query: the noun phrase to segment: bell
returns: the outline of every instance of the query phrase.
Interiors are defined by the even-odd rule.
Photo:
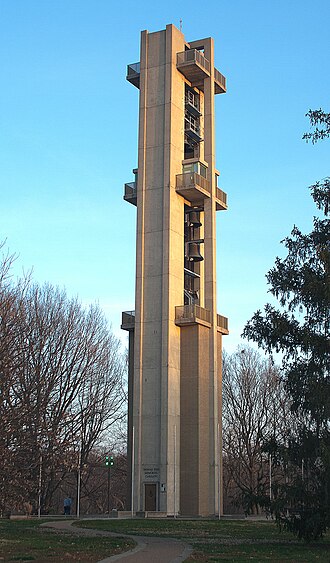
[[[188,260],[191,261],[196,262],[204,260],[200,253],[200,244],[198,243],[192,242],[188,244]]]
[[[200,221],[200,216],[199,212],[193,211],[188,214],[188,222],[189,226],[193,226],[195,228],[199,227],[203,224]]]

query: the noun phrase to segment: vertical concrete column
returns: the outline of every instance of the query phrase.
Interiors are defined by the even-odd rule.
[[[175,190],[176,175],[180,173],[183,153],[184,77],[176,70],[176,53],[184,49],[183,34],[171,25],[163,31],[153,33],[141,32],[139,144],[137,205],[138,209],[137,226],[136,320],[134,394],[134,415],[136,468],[134,473],[136,496],[134,504],[137,510],[144,510],[144,486],[152,484],[157,486],[157,498],[156,509],[172,514],[179,510],[180,392],[180,330],[175,324],[175,306],[182,303],[183,295],[184,203]]]
[[[215,175],[215,113],[214,90],[214,45],[212,37],[204,41],[204,53],[210,64],[210,77],[204,80],[204,105],[205,109],[204,118],[205,131],[204,140],[205,159],[208,164],[209,181],[211,182],[211,198],[205,201],[205,228],[204,232],[205,248],[205,307],[211,310],[210,351],[209,392],[210,434],[209,467],[210,475],[209,506],[210,513],[216,513],[218,502],[218,461],[219,457],[217,436],[219,420],[218,411],[218,378],[217,325],[216,278],[216,203],[215,198],[216,194]]]
[[[129,355],[128,362],[128,417],[127,424],[128,430],[127,435],[128,439],[127,450],[127,500],[126,505],[128,510],[131,510],[132,487],[132,456],[133,434],[133,415],[134,393],[134,342],[135,330],[129,330],[129,346],[128,351]]]
[[[176,67],[176,54],[184,49],[184,38],[181,32],[172,25],[167,25],[166,33],[165,107],[163,199],[163,270],[162,293],[163,297],[162,308],[162,369],[161,392],[161,482],[165,487],[160,494],[160,509],[172,515],[179,510],[180,479],[180,329],[175,324],[175,306],[182,303],[184,280],[183,273],[184,255],[184,204],[182,198],[175,191],[176,175],[181,173],[182,167],[184,140],[183,136],[184,116],[184,80]]]
[[[140,54],[140,83],[139,116],[138,157],[137,213],[136,259],[135,317],[134,367],[133,417],[134,437],[134,453],[135,467],[133,468],[134,474],[134,490],[133,507],[136,512],[142,510],[141,470],[142,440],[142,365],[143,335],[142,325],[144,304],[144,239],[145,209],[144,205],[145,195],[146,153],[146,112],[147,106],[146,102],[147,88],[147,61],[148,31],[146,30],[141,33]]]
[[[162,401],[161,397],[162,381],[163,305],[163,274],[164,232],[165,228],[163,206],[164,182],[165,95],[164,89],[166,68],[166,31],[162,31],[148,34],[146,65],[145,121],[146,125],[144,143],[145,159],[144,182],[144,222],[141,236],[144,242],[143,301],[141,311],[141,329],[143,333],[142,344],[140,349],[142,374],[141,425],[142,429],[140,475],[141,499],[141,508],[146,510],[146,490],[154,490],[153,498],[148,500],[148,510],[159,510],[161,450],[161,419]]]
[[[220,495],[220,498],[218,498],[218,506],[216,512],[220,511],[220,515],[223,515],[223,473],[222,452],[223,448],[222,431],[222,335],[219,331],[217,335],[218,341],[218,348],[217,346],[218,354],[218,410],[219,430],[217,459],[218,463],[218,471],[217,475],[218,481],[218,495]]]

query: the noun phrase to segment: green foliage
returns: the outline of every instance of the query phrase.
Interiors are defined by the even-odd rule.
[[[311,139],[313,144],[321,140],[330,136],[330,113],[325,113],[321,108],[318,110],[309,110],[306,115],[310,120],[311,126],[315,127],[314,131],[304,134],[303,137],[307,142]],[[318,125],[325,126],[319,129]]]
[[[325,179],[311,186],[312,197],[324,217],[315,217],[311,234],[304,234],[295,226],[290,235],[283,242],[288,252],[285,259],[276,258],[275,265],[267,275],[271,293],[279,302],[280,310],[267,303],[263,312],[257,311],[244,329],[243,336],[256,342],[269,353],[280,352],[283,358],[283,374],[292,410],[297,416],[297,427],[291,430],[283,443],[276,442],[272,447],[278,462],[285,466],[285,479],[275,484],[273,502],[270,508],[280,524],[307,541],[320,537],[330,525],[330,350],[329,342],[330,322],[330,222],[328,217],[330,210],[330,178]],[[305,135],[306,140],[314,141],[330,136],[330,114],[317,110],[308,114],[313,126],[322,123],[326,127]]]

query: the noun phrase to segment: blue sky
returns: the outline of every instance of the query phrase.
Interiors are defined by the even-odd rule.
[[[216,97],[217,166],[221,173],[219,185],[229,196],[229,211],[218,213],[218,311],[229,317],[231,334],[225,339],[224,346],[229,351],[235,350],[245,323],[268,299],[265,275],[283,249],[280,243],[295,223],[306,231],[311,227],[314,208],[307,186],[329,174],[328,146],[324,144],[313,146],[302,141],[301,136],[309,127],[305,114],[309,108],[329,110],[330,0],[219,0],[206,3],[171,1],[160,3],[127,1],[123,4],[102,0],[0,0],[0,182],[1,204],[0,239],[7,238],[8,248],[19,255],[15,268],[17,274],[33,268],[33,279],[65,287],[69,295],[78,295],[85,304],[98,301],[109,319],[116,334],[120,334],[121,311],[134,309],[135,237],[135,208],[122,200],[124,182],[133,181],[132,170],[137,164],[137,125],[138,91],[125,80],[126,64],[138,61],[140,30],[156,31],[173,22],[178,28],[182,17],[183,31],[188,41],[210,36],[215,40],[216,67],[227,77],[227,94]]]

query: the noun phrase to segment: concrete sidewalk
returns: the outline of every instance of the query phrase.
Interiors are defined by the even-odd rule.
[[[72,527],[73,521],[55,521],[42,524],[42,526],[52,528],[90,537],[97,536],[118,536],[129,537],[138,544],[133,550],[109,557],[98,562],[99,563],[111,563],[121,560],[125,563],[180,563],[186,560],[192,551],[192,547],[185,543],[179,540],[172,539],[130,535],[97,530]]]

